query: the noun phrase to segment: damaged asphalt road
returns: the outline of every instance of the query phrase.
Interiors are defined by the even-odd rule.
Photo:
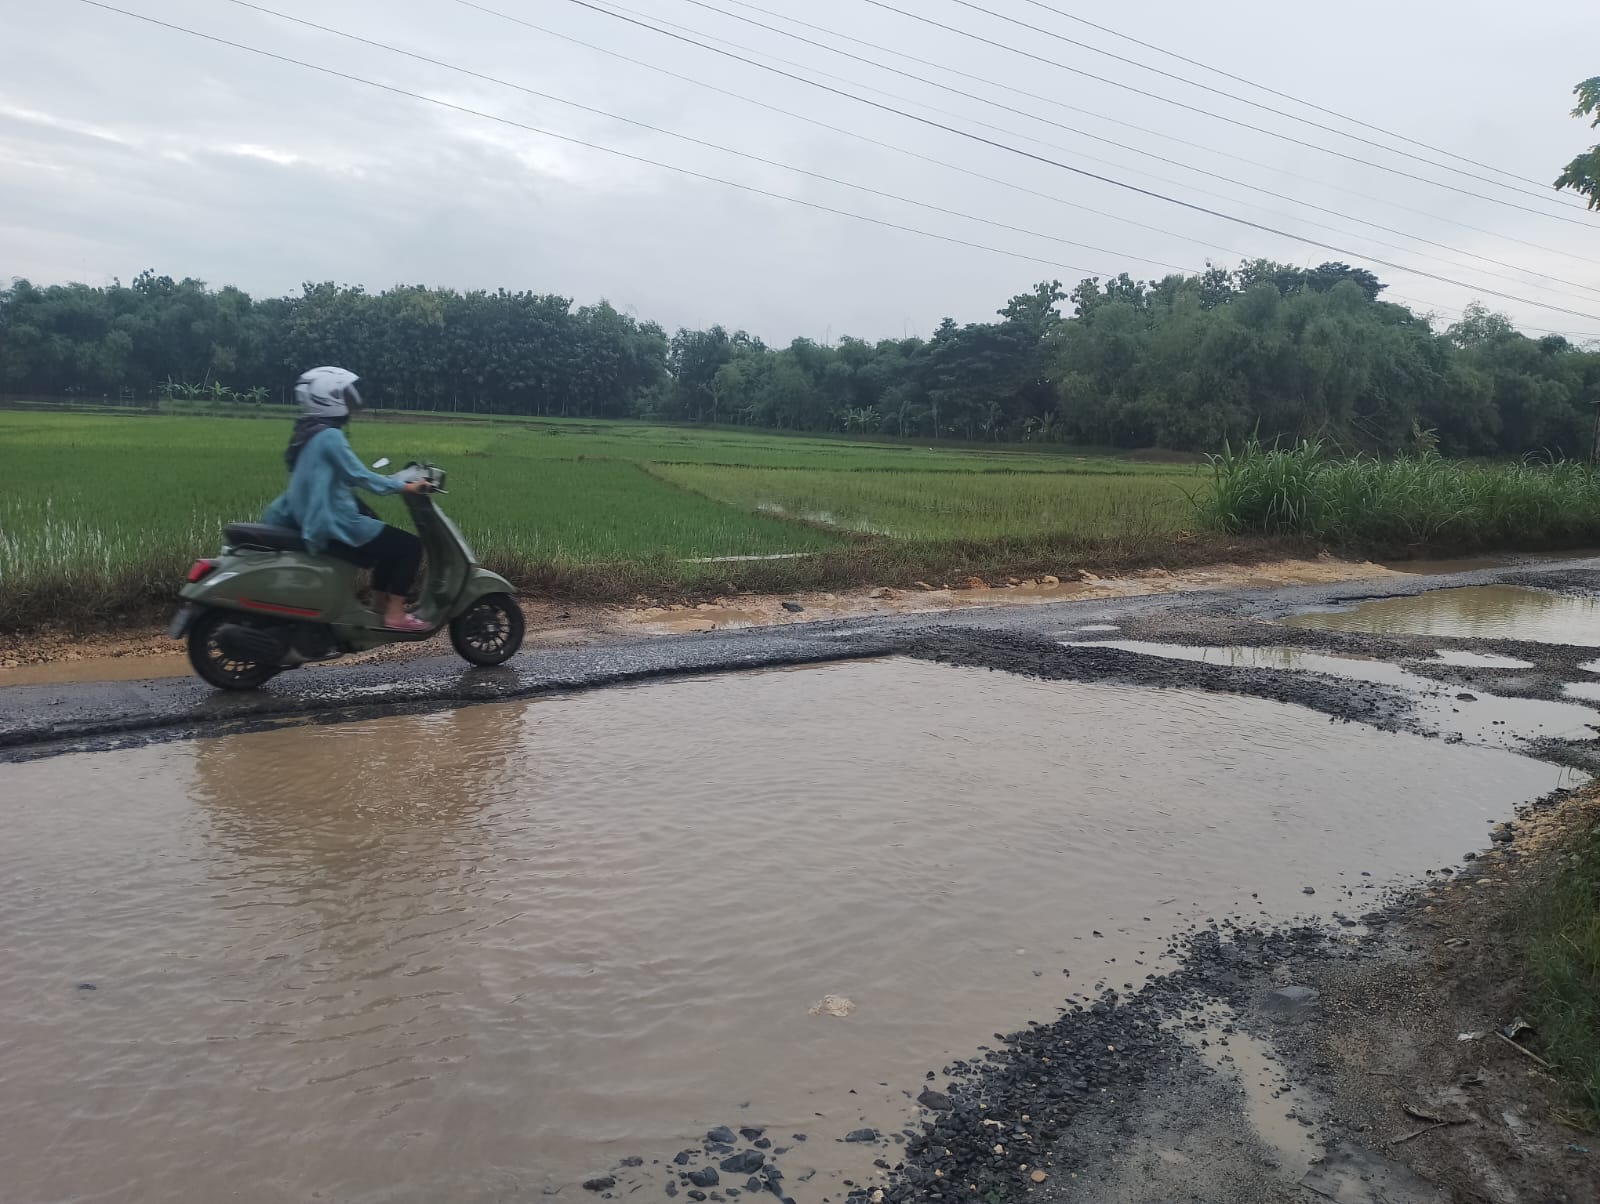
[[[1165,951],[1179,968],[1078,1002],[936,1070],[906,1093],[910,1124],[900,1131],[815,1134],[861,1145],[877,1171],[831,1190],[834,1204],[1037,1199],[1042,1204],[1152,1204],[1156,1201],[1435,1204],[1461,1198],[1508,1204],[1600,1201],[1600,1168],[1586,1139],[1546,1120],[1560,1111],[1560,1085],[1491,1033],[1514,1009],[1505,925],[1524,849],[1536,854],[1540,818],[1597,802],[1564,789],[1525,808],[1490,839],[1495,843],[1357,921],[1333,912],[1341,926],[1262,928],[1226,916],[1189,928]],[[1556,703],[1597,649],[1506,639],[1369,634],[1282,626],[1271,621],[1292,612],[1451,587],[1502,584],[1600,596],[1600,559],[1327,585],[1166,595],[840,620],[527,651],[499,670],[469,670],[451,656],[289,672],[254,694],[221,695],[194,679],[0,688],[0,762],[300,723],[332,723],[469,704],[540,697],[653,679],[898,655],[1044,678],[1198,690],[1276,700],[1386,730],[1424,731],[1416,689],[1308,670],[1175,659],[1105,645],[1109,639],[1204,648],[1282,648],[1369,659],[1433,681],[1449,703],[1473,694]],[[731,1200],[743,1193],[792,1204],[800,1155],[753,1130],[714,1131],[669,1167],[630,1156],[565,1198]],[[1600,770],[1600,748],[1592,737],[1530,740],[1522,750],[1561,764]],[[1515,659],[1516,667],[1439,662],[1441,647]]]
[[[1554,698],[1594,651],[1536,644],[1366,635],[1281,627],[1264,620],[1301,610],[1464,585],[1515,584],[1600,593],[1600,560],[1565,560],[1448,575],[1373,579],[1330,585],[1165,595],[851,619],[676,636],[635,638],[579,648],[531,649],[498,669],[468,669],[455,657],[441,656],[285,673],[254,693],[224,694],[192,678],[0,687],[0,760],[18,760],[161,740],[225,734],[294,722],[333,722],[481,702],[514,700],[680,675],[694,675],[883,656],[910,656],[1066,680],[1094,680],[1239,693],[1303,705],[1334,717],[1394,729],[1407,727],[1412,703],[1403,691],[1313,673],[1170,661],[1109,648],[1063,647],[1063,641],[1092,641],[1109,633],[1077,630],[1115,625],[1118,638],[1210,645],[1289,646],[1394,660],[1430,657],[1434,649],[1459,643],[1501,651],[1535,663],[1535,669],[1514,671],[1410,665],[1442,682],[1532,698]]]

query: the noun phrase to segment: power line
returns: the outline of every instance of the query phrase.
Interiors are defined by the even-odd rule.
[[[225,0],[238,7],[496,85],[665,136],[828,183],[946,215],[1069,246],[1154,265],[1181,272],[1187,270],[1178,265],[1128,252],[1113,250],[971,214],[806,169],[578,102],[356,34],[288,14],[244,0]]]
[[[476,4],[468,3],[467,6],[490,15],[494,15],[499,17],[553,37],[555,37],[573,44],[621,59],[623,61],[652,70],[657,71],[670,77],[689,83],[708,88],[721,94],[733,97],[769,110],[804,121],[814,124],[819,125],[823,128],[836,132],[846,134],[853,137],[862,138],[863,136],[853,131],[846,130],[842,130],[837,127],[818,122],[814,119],[768,104],[764,102],[756,101],[747,96],[708,84],[704,80],[674,72],[656,65],[632,58],[614,51],[609,48],[593,44],[571,36],[560,31],[556,30],[503,13]],[[1501,262],[1485,256],[1480,256],[1470,252],[1459,251],[1458,249],[1449,247],[1444,244],[1440,244],[1434,243],[1430,240],[1418,238],[1417,241],[1419,241],[1442,247],[1447,250],[1451,250],[1458,254],[1467,255],[1474,258],[1482,258],[1487,262],[1496,263],[1513,269],[1519,271],[1524,271],[1536,276],[1542,276],[1546,279],[1558,280],[1558,282],[1570,288],[1586,289],[1590,291],[1600,291],[1584,285],[1573,282],[1561,281],[1557,278],[1549,277],[1537,272],[1533,272],[1529,269],[1523,269],[1511,264],[1501,264]],[[919,155],[914,152],[908,152],[901,148],[873,139],[863,139],[871,144],[893,150],[897,150],[928,162],[939,164],[941,161],[930,159],[926,156]],[[1202,240],[1195,239],[1190,236],[1182,235],[1172,231],[1161,230],[1160,228],[1144,226],[1142,223],[1133,223],[1142,227],[1140,228],[1152,229],[1159,233],[1161,233],[1188,241],[1198,242],[1202,245],[1212,245],[1204,243]],[[1005,184],[1010,187],[1020,187],[1015,185],[1009,185],[1006,181],[1000,180],[985,176],[980,173],[971,172],[952,164],[940,164],[951,169],[963,172],[981,179],[988,179],[995,183]],[[749,51],[750,48],[710,34],[702,34],[701,36],[707,37],[722,44],[734,46],[740,49]],[[890,96],[896,99],[906,100],[907,98],[897,96],[892,93],[883,92],[881,89],[873,88],[868,85],[856,83],[856,86],[862,87],[869,91],[875,92],[884,95]],[[1054,201],[1063,204],[1070,205],[1073,203],[1064,201],[1056,197],[1037,193],[1029,189],[1022,189],[1022,191]],[[776,56],[767,55],[771,58],[778,62],[785,63],[786,65],[798,67],[800,65]],[[855,81],[843,80],[843,77],[829,75],[829,73],[823,72],[817,72],[826,78],[839,79],[849,83],[855,83]],[[662,20],[661,24],[682,30],[688,28],[668,21]],[[1305,204],[1289,197],[1281,197],[1280,194],[1272,193],[1268,193],[1267,195],[1277,196],[1292,203]],[[1426,256],[1426,252],[1418,252],[1413,249],[1413,253],[1422,254],[1429,258],[1437,259],[1441,262],[1450,262],[1436,256]],[[1160,266],[1173,267],[1174,265],[1164,263],[1158,260],[1150,260],[1146,259],[1145,262],[1152,262],[1156,263]],[[1497,273],[1488,272],[1484,274],[1501,279],[1509,279]],[[1386,245],[1398,250],[1408,250],[1395,244],[1385,244],[1380,242],[1379,245]],[[1231,254],[1243,257],[1243,253],[1235,251],[1229,251],[1225,248],[1212,248],[1215,249],[1222,249]],[[247,7],[258,7],[253,5],[249,5],[245,0],[230,0],[230,2],[239,3],[245,3]],[[1403,237],[1415,237],[1399,231],[1392,231]],[[1019,137],[1028,137],[1014,131],[1002,131],[1012,133]],[[1115,217],[1118,215],[1100,213],[1102,216]],[[1320,210],[1324,212],[1333,213],[1337,215],[1336,211],[1330,210]],[[1006,226],[1002,228],[1016,230],[1016,227]],[[1322,207],[1314,206],[1307,206],[1318,210]],[[985,128],[993,129],[998,127],[989,126]],[[981,218],[972,219],[981,221],[986,220]],[[1379,229],[1387,229],[1386,227],[1378,226]],[[1546,286],[1536,285],[1533,287],[1548,287]],[[939,210],[942,212],[953,212],[946,210]],[[1192,273],[1195,269],[1186,269]],[[851,185],[846,182],[846,186],[856,187]],[[918,103],[920,102],[910,101],[907,103]],[[1093,212],[1099,213],[1101,211],[1089,210]],[[942,110],[933,109],[937,112],[942,112]],[[1225,197],[1221,199],[1237,199]],[[919,202],[912,201],[913,204],[919,204]],[[1140,258],[1136,256],[1130,256],[1130,258]],[[1044,145],[1054,145],[1045,142]],[[832,179],[829,177],[821,177],[825,179]],[[743,152],[732,152],[734,153],[743,154]],[[1310,223],[1317,226],[1319,223]],[[1362,223],[1365,224],[1371,224],[1375,225],[1375,223]],[[622,7],[617,5],[613,5],[613,7]],[[1031,141],[1038,141],[1034,139],[1028,139]],[[752,53],[758,53],[760,52],[750,51]],[[671,135],[671,131],[665,131]],[[766,160],[759,160],[765,162],[770,162]],[[633,11],[624,9],[622,11]],[[1066,149],[1058,147],[1055,149]],[[1114,254],[1117,252],[1106,252]],[[968,95],[965,92],[961,95]],[[1168,182],[1177,183],[1173,181],[1166,181]],[[1208,194],[1211,195],[1220,195],[1218,194]],[[1455,266],[1464,266],[1462,265],[1452,265]],[[690,30],[690,32],[699,32]],[[862,60],[869,62],[871,60]],[[632,120],[624,118],[623,120]],[[1127,148],[1131,150],[1136,148]],[[1100,162],[1106,162],[1101,159]]]
[[[1418,299],[1395,295],[1385,300],[1401,302],[1418,317],[1426,317],[1432,313],[1459,318],[1465,316],[1466,310],[1456,307],[1442,305]],[[1514,324],[1518,332],[1530,331],[1543,335],[1557,335],[1572,340],[1588,341],[1600,339],[1600,333],[1587,334],[1583,332],[1570,331],[1539,327],[1518,322]]]
[[[982,144],[1140,195],[1246,227],[1428,279],[1589,320],[1600,321],[1600,317],[1559,306],[1468,284],[1457,280],[1348,249],[1157,192],[1044,156],[798,75],[600,6],[587,0],[568,0],[569,3],[701,48],[843,98]],[[482,7],[467,0],[456,0],[471,7]]]
[[[1208,85],[1030,23],[969,0],[950,0],[962,7],[1114,60],[1284,118],[1302,123],[1392,154],[1396,154],[1497,187],[1511,188],[1504,183],[1405,151],[1225,90]],[[1513,191],[1535,195],[1558,204],[1569,204],[1560,197],[1548,194],[1547,190],[1536,192],[1516,187]],[[1028,1],[1053,12],[1059,11],[1033,0]],[[1534,183],[1512,176],[1523,183]],[[1513,176],[1508,171],[1499,174]],[[1500,170],[1489,166],[1491,172]]]
[[[1461,187],[1414,174],[1407,171],[1303,140],[1290,135],[1209,110],[1075,67],[899,7],[884,0],[862,0],[867,4],[993,47],[1114,87],[1270,137],[1425,184],[1550,219],[1593,228],[1592,222],[1532,208],[1506,199],[1492,197]],[[1489,180],[1495,186],[1562,204],[1558,198],[1552,198]],[[699,5],[702,0],[686,0]]]
[[[724,0],[728,3],[832,37],[1032,100],[1194,149],[1367,201],[1388,206],[1536,250],[1599,265],[1600,260],[1537,243],[1383,197],[1376,197],[1333,182],[1299,175],[1281,167],[1144,126],[953,67],[784,14],[777,13],[746,0]],[[1038,115],[1034,113],[820,42],[732,13],[723,15],[830,53],[1136,154],[1281,199],[1419,241],[1431,241],[1267,189]],[[1520,271],[1530,271],[1520,266],[1436,243],[1442,248]],[[714,36],[655,17],[646,18],[704,38]],[[647,16],[611,0],[605,0],[611,7],[638,17]],[[716,39],[750,53],[761,53],[717,37]],[[1545,275],[1571,287],[1590,287]]]
[[[786,195],[656,160],[462,105],[309,62],[127,10],[96,0],[77,0],[86,5],[210,42],[391,94],[401,96],[461,114],[479,118],[616,157],[775,200],[953,244],[1092,276],[1106,273],[944,235]]]
[[[79,0],[89,6],[203,40],[392,94],[582,147],[704,181],[812,209],[952,244],[1091,275],[1110,274],[923,230],[789,196],[666,163],[479,110],[348,73],[154,18],[95,0]],[[1559,308],[1536,302],[1522,302],[1546,308]],[[1587,319],[1583,314],[1562,310]],[[1470,288],[1453,281],[1444,282]]]
[[[1193,236],[1178,233],[1112,212],[1098,209],[1068,200],[1055,193],[1046,192],[937,158],[887,141],[721,87],[701,77],[690,76],[504,12],[481,5],[472,0],[454,0],[459,4],[485,14],[669,77],[863,143],[1080,212],[1094,215],[1241,258],[1248,258],[1247,253]]]
[[[1258,82],[1103,25],[1040,0],[1022,0],[1026,3],[1060,17],[1220,76],[1350,123],[1451,158],[1531,184],[1539,182],[1410,137]]]
[[[1227,176],[1188,164],[1182,161],[1151,153],[1140,148],[1082,130],[994,100],[869,59],[780,29],[752,21],[756,26],[829,52],[984,104],[1127,151],[1145,158],[1152,158],[1210,178],[1217,179],[1283,201],[1315,211],[1339,217],[1420,243],[1446,250],[1453,254],[1479,260],[1520,273],[1551,281],[1565,289],[1573,289],[1600,294],[1600,287],[1568,280],[1475,252],[1463,250],[1441,242],[1399,230],[1275,191],[1232,179]],[[1173,180],[1144,170],[1085,155],[1078,151],[1011,129],[990,124],[878,88],[794,62],[728,39],[660,18],[652,18],[660,25],[705,38],[723,45],[801,70],[851,85],[867,91],[906,103],[918,105],[925,110],[965,120],[979,127],[1003,133],[1070,154],[1075,154],[1081,160],[1098,163],[1128,171],[1178,187],[1187,188],[1194,192],[1237,203],[1252,204],[1248,200],[1196,188],[1184,181]],[[1390,243],[1299,216],[1301,223],[1338,233],[1368,238],[1376,245],[1409,252],[1453,267],[1482,272],[1488,276],[1521,284],[1531,283],[1518,278],[1461,264],[1427,252]],[[770,16],[781,16],[741,0],[729,0],[741,7],[748,8]],[[611,8],[636,16],[645,15],[611,0],[605,0]],[[796,24],[825,33],[832,32],[794,18],[782,17]],[[1560,291],[1548,285],[1533,283],[1529,286],[1549,291]],[[835,35],[878,49],[886,49],[843,35]],[[942,68],[937,64],[927,64],[963,76],[967,74],[951,68]],[[735,14],[725,14],[739,20],[748,20]],[[913,58],[917,63],[926,61]],[[611,53],[602,48],[601,53]]]

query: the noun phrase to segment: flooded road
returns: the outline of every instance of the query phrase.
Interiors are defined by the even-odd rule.
[[[1344,608],[1293,614],[1279,621],[1294,627],[1388,635],[1418,635],[1563,644],[1600,648],[1600,599],[1510,585],[1485,585],[1436,590],[1414,595],[1375,599]]]
[[[717,1124],[765,1126],[788,1152],[789,1192],[806,1204],[871,1175],[874,1150],[837,1140],[860,1125],[901,1129],[926,1073],[1095,985],[1141,984],[1170,936],[1203,916],[1359,913],[1382,885],[1412,879],[1484,843],[1489,823],[1561,782],[1560,770],[1507,752],[1389,734],[1259,699],[1104,684],[1041,682],[987,670],[891,660],[697,679],[331,726],[308,726],[0,766],[8,829],[0,859],[0,1155],[8,1200],[491,1201],[549,1192],[588,1199],[578,1183],[638,1156],[617,1187],[660,1199],[662,1163]]]

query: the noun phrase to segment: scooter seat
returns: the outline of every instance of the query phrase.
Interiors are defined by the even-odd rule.
[[[301,552],[307,551],[301,534],[294,529],[257,523],[234,523],[224,527],[225,540],[229,546],[250,549]]]

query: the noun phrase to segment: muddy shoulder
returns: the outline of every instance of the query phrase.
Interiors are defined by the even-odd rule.
[[[1036,1200],[1102,1204],[1193,1201],[1412,1204],[1491,1201],[1495,1204],[1592,1204],[1600,1199],[1600,1139],[1580,1123],[1569,1088],[1536,1052],[1538,1034],[1516,1031],[1529,994],[1520,920],[1530,893],[1577,832],[1600,821],[1600,784],[1541,798],[1496,831],[1494,846],[1357,918],[1341,917],[1336,926],[1262,928],[1227,918],[1190,932],[1167,951],[1181,960],[1180,969],[1072,1006],[1058,1017],[997,1038],[979,1057],[931,1071],[920,1098],[921,1122],[894,1138],[905,1146],[873,1183],[853,1185],[855,1204],[932,1200]]]
[[[808,591],[772,594],[744,592],[680,598],[641,596],[628,606],[521,595],[530,646],[579,646],[617,635],[668,635],[803,623],[819,620],[1113,598],[1193,591],[1335,583],[1401,575],[1379,564],[1327,556],[1213,564],[1175,570],[1154,567],[1105,576],[1063,568],[1060,575],[992,580],[966,577],[903,588],[880,586],[830,592]],[[134,671],[104,673],[112,662],[171,661],[171,673],[184,674],[181,644],[168,639],[162,626],[114,615],[106,629],[89,631],[66,627],[0,631],[0,684],[24,684],[23,670],[46,665],[62,665],[63,680],[96,680],[101,676],[129,677]],[[363,655],[358,659],[402,661],[446,649],[442,636],[424,644],[390,645]]]

